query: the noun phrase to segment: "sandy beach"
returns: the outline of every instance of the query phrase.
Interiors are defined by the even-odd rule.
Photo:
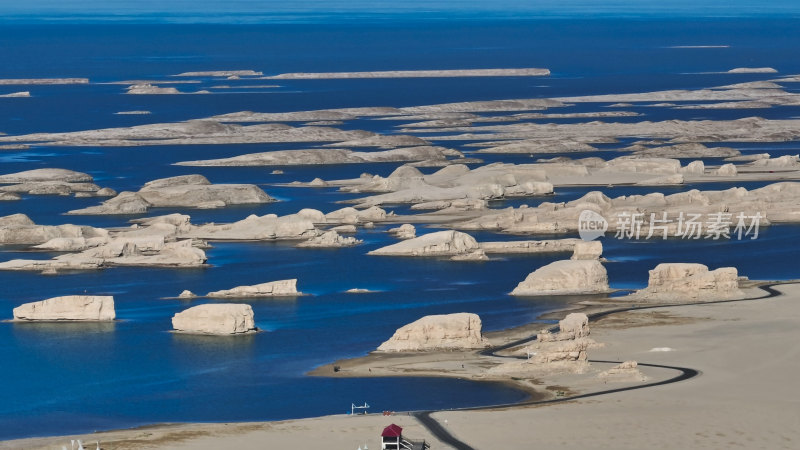
[[[777,285],[782,295],[770,298],[698,305],[675,306],[611,314],[592,323],[592,337],[606,346],[591,351],[590,360],[636,360],[642,363],[697,369],[701,375],[685,381],[546,405],[512,407],[473,411],[443,411],[431,415],[455,438],[475,449],[527,448],[531,441],[549,448],[641,448],[645,444],[654,448],[795,448],[800,439],[796,424],[800,422],[800,402],[794,376],[800,368],[799,319],[800,284]],[[343,415],[265,423],[164,425],[79,436],[17,440],[0,443],[0,448],[57,449],[76,437],[105,449],[160,448],[181,449],[242,448],[308,448],[327,444],[333,448],[379,448],[378,437],[382,428],[392,422],[404,427],[407,436],[428,441],[433,448],[449,448],[413,417],[402,413],[388,418],[376,413],[351,417]],[[419,376],[431,362],[421,355],[373,358],[366,375],[398,375],[398,359],[406,371],[409,365],[423,366],[409,372]],[[566,396],[604,390],[602,386],[581,384],[582,378],[571,375],[560,377]],[[460,360],[471,361],[465,352],[452,352],[444,361],[444,375],[474,378],[474,373],[463,374]],[[643,367],[649,383],[675,376],[675,371]],[[545,399],[557,377],[537,389]],[[613,383],[613,389],[637,383]],[[764,295],[759,291],[749,290],[750,297]],[[358,362],[340,370],[356,370]],[[531,330],[512,330],[519,336]]]

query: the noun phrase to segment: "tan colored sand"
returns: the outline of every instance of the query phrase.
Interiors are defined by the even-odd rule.
[[[592,337],[608,345],[591,353],[593,359],[634,359],[640,362],[691,367],[701,370],[702,374],[695,379],[675,384],[596,397],[553,406],[488,412],[446,412],[433,415],[441,421],[448,420],[448,430],[477,449],[526,448],[531,439],[540,447],[549,449],[590,448],[638,449],[647,448],[763,448],[768,449],[799,448],[800,442],[800,388],[797,383],[797,375],[800,371],[800,285],[789,285],[779,288],[790,295],[758,301],[659,309],[677,316],[713,319],[658,326],[617,329],[594,328]],[[672,352],[649,352],[654,347],[671,347]]]
[[[159,449],[164,450],[181,449],[204,450],[235,449],[302,449],[323,448],[353,450],[366,445],[370,449],[380,449],[379,435],[384,427],[394,423],[404,428],[404,436],[417,440],[425,439],[435,449],[448,448],[436,440],[412,417],[405,415],[385,417],[380,414],[349,416],[341,415],[299,420],[259,423],[167,425],[78,436],[21,440],[0,442],[0,449],[33,450],[60,450],[63,444],[69,449],[71,439],[82,439],[86,448],[93,450],[98,439],[103,450]]]

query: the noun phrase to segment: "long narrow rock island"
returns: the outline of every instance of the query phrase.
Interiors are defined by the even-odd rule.
[[[464,69],[442,70],[409,70],[387,71],[355,72],[331,72],[309,73],[288,73],[264,77],[266,79],[344,79],[367,78],[431,78],[440,77],[444,78],[455,77],[499,77],[522,76],[547,76],[551,74],[548,69],[534,68],[520,68],[518,69]]]

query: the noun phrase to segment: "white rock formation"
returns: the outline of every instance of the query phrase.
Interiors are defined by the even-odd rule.
[[[571,259],[574,260],[599,260],[602,254],[603,248],[602,242],[598,241],[578,241],[575,245]]]
[[[596,343],[590,339],[580,338],[574,340],[556,341],[540,347],[536,353],[531,359],[534,363],[546,364],[557,363],[568,363],[575,362],[584,363],[588,360],[587,351]]]
[[[343,191],[356,192],[371,192],[379,194],[349,201],[364,206],[387,204],[413,204],[439,202],[467,201],[472,202],[500,198],[552,194],[554,185],[547,181],[547,176],[542,168],[519,165],[497,163],[479,167],[471,170],[464,164],[452,164],[430,175],[424,175],[413,167],[401,167],[386,178],[378,176],[361,178],[353,180],[330,181],[330,185],[340,185]]]
[[[704,162],[700,160],[696,160],[689,163],[683,168],[681,170],[682,173],[686,175],[691,175],[700,176],[705,173],[705,167]]]
[[[236,298],[259,297],[268,297],[295,296],[302,295],[296,288],[297,279],[289,279],[285,280],[275,281],[249,286],[240,286],[227,290],[223,290],[210,292],[205,296],[213,298]]]
[[[482,199],[455,199],[453,200],[447,200],[427,202],[417,203],[410,207],[411,210],[439,210],[450,209],[455,211],[459,211],[482,210],[487,209],[488,205],[487,201]]]
[[[0,217],[0,244],[14,244],[37,245],[44,244],[51,240],[58,239],[70,240],[75,239],[100,243],[107,241],[109,234],[107,230],[88,226],[81,226],[68,224],[55,226],[43,225],[37,225],[30,218],[23,214],[15,214],[7,216]],[[59,244],[54,241],[52,250],[59,250]]]
[[[114,266],[187,267],[195,267],[202,266],[206,261],[206,256],[203,250],[194,247],[191,239],[165,243],[163,236],[145,236],[139,239],[123,238],[115,238],[102,245],[96,246],[77,253],[69,253],[47,260],[14,259],[0,263],[0,270],[42,271],[65,270],[92,270]]]
[[[192,291],[188,290],[183,290],[178,296],[178,298],[185,299],[189,299],[197,297]]]
[[[547,76],[551,74],[548,69],[534,68],[517,68],[511,69],[501,68],[493,69],[455,69],[433,70],[408,70],[386,71],[356,72],[334,72],[312,73],[287,73],[266,77],[270,79],[343,79],[366,78],[421,78],[434,77],[438,78],[461,77],[495,77],[510,76],[514,77],[525,76]]]
[[[528,254],[551,253],[574,253],[578,244],[583,241],[579,239],[570,238],[568,239],[543,240],[509,241],[481,242],[480,247],[486,254]]]
[[[550,333],[547,329],[537,335],[537,342],[549,342],[569,340],[573,340],[588,337],[590,334],[588,317],[583,313],[571,313],[559,322],[559,331],[556,333]]]
[[[645,148],[631,148],[636,155],[666,158],[702,158],[735,157],[741,154],[738,150],[728,147],[708,147],[699,143],[686,143],[675,145],[651,148],[643,147]]]
[[[776,69],[769,67],[749,68],[743,67],[741,68],[736,68],[728,70],[727,73],[746,74],[752,74],[757,73],[755,74],[770,73],[779,73]]]
[[[204,304],[187,309],[174,315],[172,319],[172,324],[175,331],[184,333],[218,335],[230,335],[251,333],[257,331],[254,321],[254,314],[250,305],[244,304]]]
[[[449,224],[454,228],[461,230],[491,230],[522,234],[545,234],[577,232],[581,213],[586,210],[591,210],[608,219],[608,232],[617,232],[623,221],[614,219],[621,216],[644,211],[640,237],[647,237],[652,213],[659,220],[667,213],[667,230],[670,237],[682,237],[679,233],[680,214],[698,214],[703,218],[721,212],[730,213],[736,225],[736,218],[740,213],[747,218],[758,214],[762,215],[758,226],[764,227],[772,223],[800,223],[800,211],[797,206],[800,195],[800,182],[779,182],[755,189],[736,188],[714,191],[691,190],[669,195],[654,193],[643,195],[631,195],[609,198],[599,191],[590,192],[579,199],[567,202],[555,203],[546,202],[535,208],[523,207],[500,210],[486,210],[477,217]],[[653,234],[660,237],[664,232],[656,227]]]
[[[87,174],[70,170],[46,168],[48,169],[37,169],[4,175],[0,175],[0,187],[0,191],[7,193],[38,195],[69,195],[73,193],[77,196],[92,196],[103,190],[97,185],[93,183],[93,178]]]
[[[89,78],[29,78],[27,79],[0,79],[0,85],[56,85],[79,84],[89,84]]]
[[[123,192],[99,205],[69,212],[69,214],[85,214],[89,215],[114,214],[134,214],[146,212],[150,207],[216,208],[234,205],[267,203],[276,201],[259,187],[251,184],[212,184],[204,177],[200,175],[186,175],[151,181],[147,183],[137,192]]]
[[[45,243],[33,246],[34,249],[61,252],[73,252],[82,251],[87,249],[97,247],[105,244],[110,240],[106,237],[97,237],[88,239],[83,237],[57,237],[47,241]]]
[[[176,163],[176,165],[187,166],[282,166],[305,165],[348,164],[383,162],[445,161],[449,149],[425,145],[418,145],[413,147],[406,147],[382,151],[358,152],[346,149],[333,149],[329,148],[319,149],[282,150],[249,154],[220,159],[188,161]],[[324,181],[323,183],[312,181],[309,186],[325,186]]]
[[[41,301],[23,304],[13,310],[14,320],[21,321],[110,321],[116,319],[113,296],[96,296],[74,295],[53,298]]]
[[[300,243],[296,245],[297,247],[310,248],[330,248],[351,247],[362,243],[364,241],[351,237],[346,237],[339,235],[335,230],[329,230],[317,236],[313,237],[306,241]]]
[[[704,264],[688,263],[662,263],[649,272],[648,287],[626,297],[635,300],[664,301],[698,301],[741,298],[745,295],[739,288],[739,278],[737,269],[733,267],[725,267],[711,271]]]
[[[751,162],[748,166],[763,168],[777,168],[781,169],[786,168],[797,168],[800,164],[800,155],[784,155],[776,158],[769,158],[771,157],[757,159]]]
[[[330,223],[353,224],[363,224],[367,222],[372,222],[382,220],[387,217],[386,211],[376,206],[373,206],[368,208],[359,210],[351,207],[342,208],[331,212],[324,215],[324,220]]]
[[[222,123],[216,120],[201,119],[182,122],[156,123],[135,126],[57,133],[38,133],[19,136],[0,136],[0,142],[33,143],[41,145],[88,146],[132,146],[210,144],[239,144],[299,142],[329,142],[357,140],[381,135],[359,130],[341,130],[336,128],[307,126],[293,127],[282,124],[259,124],[248,126]],[[414,137],[418,141],[411,145],[427,145],[426,141]]]
[[[731,163],[727,163],[722,165],[713,172],[714,175],[721,176],[736,176],[738,173],[737,167]]]
[[[638,368],[638,362],[630,360],[632,361],[626,361],[598,374],[599,377],[607,381],[625,382],[636,381],[645,381],[648,379]]]
[[[251,215],[244,219],[233,223],[225,224],[209,224],[193,226],[182,232],[180,236],[210,240],[297,240],[308,239],[321,234],[315,227],[315,223],[327,223],[326,217],[320,211],[309,209],[304,209],[297,213],[279,217],[273,213],[262,216]]]
[[[123,245],[118,254],[113,242],[107,246],[89,250],[84,254],[80,254],[75,256],[99,257],[104,259],[104,264],[114,266],[149,266],[172,267],[196,267],[205,264],[207,259],[204,251],[193,246],[193,241],[189,239],[165,243],[155,251],[147,249],[153,241],[145,240],[140,244],[136,242],[128,242]],[[68,259],[68,255],[64,255],[60,258]]]
[[[471,253],[481,249],[481,247],[473,237],[465,233],[451,230],[447,230],[427,234],[403,241],[371,251],[367,254],[372,255],[407,256],[450,256],[461,255]]]
[[[437,350],[466,350],[489,347],[489,342],[481,334],[482,323],[478,315],[470,313],[457,313],[453,314],[425,316],[398,329],[390,339],[379,346],[377,351],[384,352],[426,351]]]
[[[69,183],[92,182],[93,178],[88,174],[65,169],[58,169],[49,168],[45,169],[37,169],[3,175],[0,175],[0,184],[12,184],[32,182],[59,181]]]
[[[533,272],[512,291],[510,295],[528,296],[545,295],[587,294],[604,293],[610,292],[606,270],[598,260],[559,260],[544,266]]]
[[[128,87],[126,93],[134,95],[144,95],[157,94],[161,95],[166,94],[181,94],[176,88],[172,87],[161,87],[150,84],[136,84]]]
[[[388,234],[389,233],[400,239],[412,239],[416,237],[416,229],[414,225],[408,224],[404,224],[399,227],[392,228],[388,230]]]
[[[228,78],[233,76],[240,77],[262,76],[263,72],[251,70],[231,70],[209,71],[197,71],[185,72],[175,75],[177,77],[223,77]]]

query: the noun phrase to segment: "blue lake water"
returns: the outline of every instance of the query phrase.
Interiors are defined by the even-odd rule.
[[[282,243],[213,243],[207,268],[183,270],[122,268],[49,277],[36,274],[0,272],[0,317],[10,317],[12,308],[25,302],[73,293],[114,294],[120,321],[113,324],[0,324],[0,385],[0,439],[100,430],[160,422],[282,419],[345,412],[351,403],[370,402],[374,411],[452,407],[517,401],[525,395],[505,386],[444,379],[333,379],[304,377],[305,372],[336,359],[367,354],[402,325],[429,313],[478,312],[489,331],[527,323],[569,301],[563,298],[513,298],[506,294],[531,271],[564,255],[501,257],[483,263],[368,257],[364,253],[392,242],[383,226],[357,233],[364,246],[333,250],[297,249]],[[503,67],[547,67],[554,75],[543,78],[483,78],[349,80],[280,80],[276,89],[247,89],[252,82],[202,79],[200,84],[178,85],[180,90],[199,90],[225,83],[237,87],[210,95],[160,96],[123,96],[125,85],[99,84],[68,86],[0,86],[0,94],[29,89],[32,98],[0,98],[0,132],[11,134],[91,129],[191,119],[244,110],[271,112],[362,106],[407,106],[457,101],[544,97],[706,87],[774,78],[771,74],[713,74],[736,67],[775,67],[783,74],[800,74],[800,37],[792,20],[574,20],[409,22],[375,24],[185,25],[0,25],[0,78],[87,77],[96,82],[142,79],[168,80],[183,71],[251,69],[273,74],[288,72]],[[0,174],[41,167],[58,167],[89,172],[101,186],[136,191],[146,180],[198,172],[215,182],[257,183],[281,202],[260,206],[190,211],[194,222],[239,220],[250,214],[288,214],[308,206],[330,212],[351,196],[331,189],[300,189],[275,185],[295,180],[351,178],[365,172],[388,175],[396,164],[285,168],[283,175],[270,175],[271,168],[189,168],[170,165],[181,160],[226,157],[250,152],[304,147],[296,144],[126,147],[122,148],[46,147],[0,152]],[[731,264],[753,279],[788,279],[800,276],[795,257],[800,226],[763,227],[755,241],[604,241],[611,287],[623,289],[645,286],[648,270],[660,262],[701,262],[713,267]],[[300,291],[311,294],[294,299],[251,301],[261,334],[234,338],[191,337],[168,333],[172,314],[197,303],[168,299],[185,289],[201,292],[296,277]],[[131,217],[62,216],[65,211],[97,204],[97,198],[26,196],[21,202],[0,202],[0,215],[24,213],[41,224],[75,223],[102,226],[124,226]],[[800,107],[734,111],[665,110],[636,106],[642,117],[613,119],[625,121],[761,116],[771,118],[800,116]],[[496,202],[492,207],[574,200],[595,188],[559,188],[554,196]],[[799,153],[797,143],[731,144],[744,152]],[[396,122],[365,119],[346,122],[345,128],[390,132]],[[1,248],[0,260],[54,255]],[[487,161],[530,162],[528,156],[480,155]],[[602,189],[609,196],[649,192],[645,187]],[[674,193],[694,188],[726,189],[732,185],[720,184],[658,189]],[[730,45],[726,48],[676,50],[675,45]],[[580,104],[556,112],[596,111],[599,106]],[[113,112],[148,109],[152,115],[122,117]],[[480,241],[515,238],[491,233],[474,233]],[[343,294],[352,287],[380,291],[361,295]],[[613,158],[614,145],[597,154]],[[446,143],[469,153],[461,143]],[[179,210],[153,210],[152,215]]]

